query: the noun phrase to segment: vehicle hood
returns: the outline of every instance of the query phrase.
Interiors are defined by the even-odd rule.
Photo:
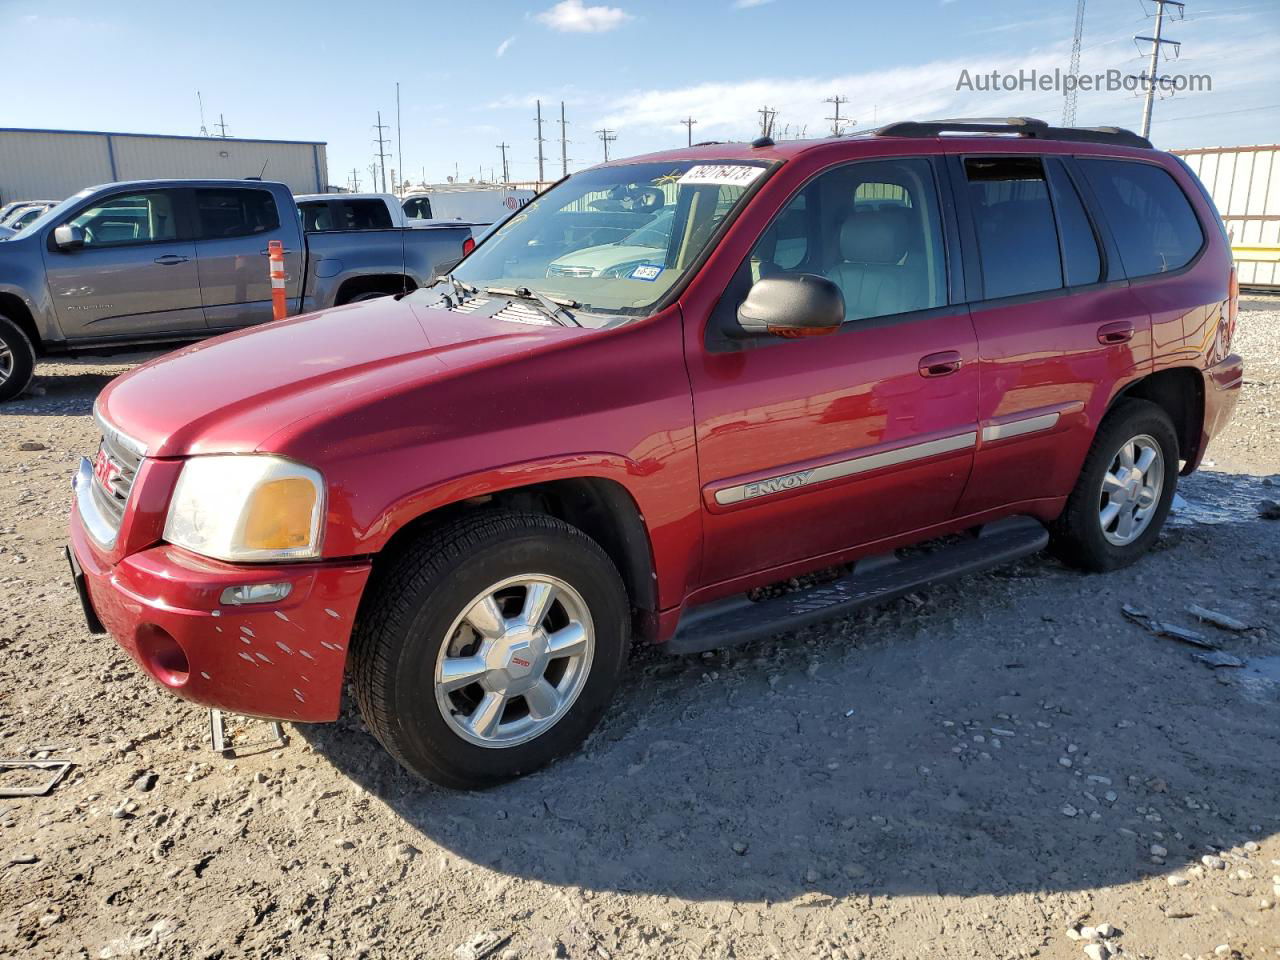
[[[585,248],[563,256],[553,261],[551,266],[572,267],[586,267],[598,272],[613,266],[633,262],[650,262],[661,264],[665,252],[658,248],[643,246],[621,245],[605,245]]]
[[[586,331],[575,328],[534,326],[422,306],[411,299],[386,298],[320,311],[209,340],[158,358],[116,379],[99,395],[97,411],[107,422],[144,446],[149,457],[173,457],[199,454],[252,452],[284,427],[322,412],[334,416],[358,412],[362,405],[479,369],[507,363]]]

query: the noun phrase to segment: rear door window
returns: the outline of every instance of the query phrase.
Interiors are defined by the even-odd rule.
[[[334,200],[333,205],[337,221],[332,229],[345,230],[368,230],[389,229],[393,227],[392,217],[385,202],[373,199]]]
[[[1040,157],[971,157],[964,161],[970,205],[977,234],[985,299],[992,299],[1058,289],[1064,285],[1056,225],[1048,187]]]
[[[1126,274],[1131,278],[1168,272],[1185,266],[1196,256],[1205,241],[1200,223],[1185,194],[1167,171],[1151,163],[1082,157],[1078,161],[1097,197],[1116,241]]]
[[[203,239],[216,239],[245,236],[269,232],[281,226],[273,195],[267,190],[232,188],[196,188],[195,194],[200,234]]]

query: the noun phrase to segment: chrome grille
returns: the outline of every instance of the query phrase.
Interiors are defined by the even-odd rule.
[[[105,524],[115,533],[120,527],[142,459],[143,447],[104,420],[95,410],[95,417],[102,432],[102,438],[92,465],[92,478],[89,491],[93,503]]]

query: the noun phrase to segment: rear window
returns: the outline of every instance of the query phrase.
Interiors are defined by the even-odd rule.
[[[1186,196],[1168,172],[1158,166],[1146,163],[1081,157],[1079,162],[1096,194],[1118,246],[1121,260],[1127,275],[1132,278],[1169,272],[1185,266],[1197,255],[1204,241],[1202,228]]]
[[[205,189],[195,190],[200,236],[205,239],[237,237],[267,232],[277,229],[280,223],[274,199],[269,191],[252,189]]]
[[[341,230],[366,230],[389,229],[393,226],[391,215],[385,202],[372,199],[335,200],[334,205],[338,221],[334,228]]]

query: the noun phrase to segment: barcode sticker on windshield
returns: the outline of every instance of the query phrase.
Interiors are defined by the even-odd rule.
[[[716,164],[704,164],[692,167],[679,179],[679,183],[690,185],[725,185],[745,187],[749,185],[764,172],[764,168],[759,166]]]

